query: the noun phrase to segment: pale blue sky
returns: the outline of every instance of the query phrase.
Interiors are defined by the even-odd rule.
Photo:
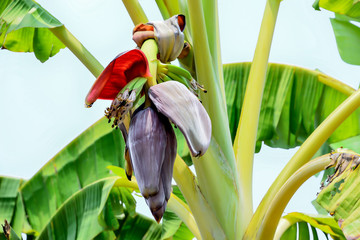
[[[84,108],[84,99],[95,78],[90,73],[72,54],[67,48],[42,65],[31,53],[27,54],[13,53],[4,50],[0,52],[0,105],[2,110],[0,121],[0,175],[5,175],[29,178],[62,148],[79,134],[102,116],[108,101],[99,101],[90,109]],[[360,67],[346,64],[339,57],[329,19],[333,14],[325,11],[317,12],[312,7],[313,0],[284,0],[281,5],[270,56],[270,62],[286,63],[313,69],[317,68],[325,73],[342,81],[355,88],[359,85]],[[105,67],[118,53],[136,47],[131,38],[133,25],[120,0],[50,0],[39,0],[38,2],[63,23]],[[222,57],[224,63],[247,61],[252,60],[265,4],[265,0],[251,1],[236,1],[224,0],[219,2]],[[255,158],[254,191],[254,202],[256,206],[270,184],[295,151],[264,148]],[[285,212],[297,211],[314,212],[310,202],[314,199],[319,188],[320,179],[312,178],[301,188],[289,205]],[[149,18],[155,20],[160,19],[160,15],[155,6],[155,1],[143,0],[142,3]]]

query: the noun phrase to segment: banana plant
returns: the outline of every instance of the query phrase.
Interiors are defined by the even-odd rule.
[[[271,46],[281,0],[267,0],[253,62],[222,64],[221,57],[217,1],[186,0],[157,0],[153,3],[159,8],[163,19],[148,19],[146,13],[137,0],[122,0],[134,25],[132,37],[136,45],[135,49],[124,49],[105,68],[61,22],[33,0],[5,0],[0,3],[0,40],[3,49],[18,52],[32,52],[43,63],[66,46],[94,76],[93,84],[85,98],[85,107],[91,108],[100,99],[112,100],[103,117],[80,135],[56,155],[29,180],[4,176],[0,178],[0,221],[4,222],[2,239],[19,239],[23,233],[30,239],[191,239],[294,239],[299,235],[300,239],[317,239],[319,230],[335,239],[355,239],[360,236],[357,210],[360,195],[356,189],[358,178],[360,127],[360,92],[320,71],[282,64],[268,63]],[[274,181],[257,208],[253,209],[253,164],[255,152],[261,151],[262,143],[275,148],[300,147]],[[285,208],[296,191],[307,179],[325,169],[321,190],[314,204],[322,212],[318,215],[291,213],[282,217]],[[357,5],[351,1],[331,1],[319,0],[314,3],[315,9],[322,7],[338,13],[332,22],[340,50],[348,42],[356,48],[354,41],[340,36],[348,24],[338,21],[350,21],[349,17],[357,17]],[[154,220],[136,212],[134,195],[142,196],[152,213]],[[360,55],[354,50],[352,54],[340,52],[342,58],[355,64]],[[176,185],[171,185],[174,178]]]

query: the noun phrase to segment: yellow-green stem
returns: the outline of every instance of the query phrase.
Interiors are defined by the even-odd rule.
[[[151,72],[151,77],[148,77],[147,80],[147,84],[148,88],[154,85],[156,85],[156,81],[158,62],[157,56],[158,52],[158,47],[156,41],[153,39],[149,39],[145,41],[142,46],[141,49],[143,51],[147,58],[149,66],[150,74]]]
[[[234,143],[234,147],[237,169],[240,179],[240,208],[238,211],[238,218],[241,219],[241,225],[238,229],[237,239],[241,239],[250,220],[253,213],[252,190],[253,159],[254,155],[259,117],[262,97],[265,84],[268,61],[276,21],[280,3],[280,0],[267,0],[258,40],[250,72],[245,95],[239,123]]]
[[[193,216],[188,206],[179,198],[175,195],[171,193],[171,196],[168,202],[168,208],[174,212],[187,226],[197,239],[201,239],[201,237],[195,221]],[[115,182],[114,187],[124,187],[139,190],[137,182],[134,176],[132,176],[132,180],[130,181],[126,178],[125,177],[121,177]]]
[[[164,0],[156,0],[156,3],[160,11],[163,18],[163,19],[167,19],[171,17],[166,5],[164,2]]]
[[[175,195],[171,193],[171,198],[169,199],[167,207],[172,211],[175,212],[178,217],[185,223],[191,232],[192,232],[196,239],[200,240],[202,239],[198,228],[194,218],[188,206],[180,199]]]
[[[181,13],[180,12],[178,0],[163,0],[167,8],[170,15],[171,16]]]
[[[128,13],[132,20],[135,26],[136,25],[142,23],[147,23],[148,21],[148,19],[141,6],[138,1],[139,0],[123,0],[123,3],[126,8]]]
[[[65,27],[66,26],[63,26],[55,28],[50,28],[50,30],[60,41],[64,43],[67,48],[76,56],[95,77],[98,77],[103,70],[104,68],[96,58],[81,44],[79,40],[74,37]]]
[[[202,2],[203,4],[205,21],[206,25],[206,31],[207,33],[209,46],[212,58],[213,64],[215,67],[215,71],[219,78],[219,83],[223,99],[225,99],[225,89],[223,75],[223,67],[221,57],[220,38],[220,34],[218,16],[218,0],[203,0]]]
[[[271,201],[290,176],[302,166],[308,162],[342,122],[356,110],[360,105],[360,90],[357,90],[333,111],[308,138],[302,145],[296,153],[284,168],[268,190],[256,211],[250,223],[246,232],[245,239],[253,239],[270,205]]]
[[[173,176],[177,184],[188,203],[191,210],[199,228],[202,238],[207,240],[216,239],[225,239],[225,236],[215,216],[212,211],[207,202],[202,195],[197,185],[195,177],[191,171],[179,155],[177,155],[174,166]]]
[[[285,208],[292,197],[301,185],[308,179],[315,174],[325,169],[325,167],[329,165],[331,161],[330,154],[326,154],[313,160],[309,162],[304,165],[291,176],[281,188],[274,198],[271,202],[269,207],[266,213],[262,224],[257,234],[256,239],[265,240],[272,239],[274,235],[279,221]]]

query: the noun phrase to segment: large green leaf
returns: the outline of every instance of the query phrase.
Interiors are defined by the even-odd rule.
[[[21,191],[29,222],[35,231],[40,232],[61,205],[74,193],[90,184],[102,178],[112,176],[111,172],[105,167],[112,165],[124,167],[124,144],[123,139],[119,130],[113,130],[104,117],[80,135],[61,151],[52,159],[34,176],[22,186]]]
[[[0,3],[0,38],[1,48],[16,52],[34,52],[35,56],[42,62],[44,62],[57,53],[66,46],[61,41],[57,39],[49,29],[64,25],[60,22],[37,3],[31,0],[2,0]]]
[[[101,213],[104,207],[111,189],[118,177],[110,177],[95,182],[87,186],[75,193],[58,209],[54,215],[41,231],[37,239],[91,239],[98,235],[101,232],[106,229],[107,226],[101,225],[98,219],[98,217]]]
[[[345,238],[340,228],[336,222],[333,217],[331,217],[324,215],[314,215],[301,213],[297,212],[292,212],[282,218],[285,219],[291,224],[287,230],[284,233],[280,239],[292,240],[296,240],[299,234],[299,239],[303,240],[310,239],[311,234],[313,239],[318,239],[318,234],[315,228],[323,232],[326,237],[329,235],[334,239],[345,239]]]
[[[360,191],[359,187],[360,181],[360,169],[358,166],[360,162],[360,155],[350,151],[344,150],[338,155],[333,154],[333,161],[332,165],[335,166],[335,173],[329,177],[329,183],[319,194],[316,201],[334,217],[347,239],[358,239],[360,235]]]
[[[260,113],[257,141],[257,146],[261,146],[261,141],[270,147],[291,148],[300,145],[327,116],[355,90],[340,82],[327,76],[319,71],[314,71],[287,65],[270,63],[268,67],[266,83]],[[251,63],[224,64],[224,76],[226,92],[227,107],[231,132],[233,139],[236,133]],[[335,144],[339,142],[346,144],[345,140],[353,137],[357,138],[360,134],[360,110],[356,110],[328,139],[327,144]],[[350,146],[356,151],[360,149],[354,149],[355,144]],[[343,147],[351,147],[344,144]]]

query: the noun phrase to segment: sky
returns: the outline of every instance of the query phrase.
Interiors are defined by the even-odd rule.
[[[84,108],[84,98],[95,79],[90,73],[68,49],[63,49],[55,56],[43,64],[38,61],[32,53],[15,53],[4,50],[0,51],[0,105],[1,109],[0,126],[0,175],[29,178],[34,174],[61,149],[88,127],[103,116],[104,109],[109,105],[109,101],[97,101],[91,109]],[[312,69],[317,69],[355,88],[359,86],[360,67],[347,64],[342,61],[337,50],[336,43],[329,19],[333,14],[324,10],[320,12],[313,9],[311,0],[284,0],[281,4],[273,40],[269,61],[294,65]],[[39,0],[38,2],[65,25],[105,67],[118,53],[134,48],[135,44],[131,39],[133,24],[120,0],[60,0]],[[219,4],[219,12],[222,58],[224,63],[252,61],[266,0],[248,1],[239,1],[221,0]],[[285,150],[263,147],[261,152],[255,155],[254,174],[254,205],[257,206],[269,186],[297,149]],[[311,203],[319,189],[320,178],[313,177],[302,186],[286,208],[285,213],[296,211],[315,213]],[[150,20],[162,19],[154,1],[144,0],[141,3]],[[140,208],[147,212],[144,201],[138,200],[144,205]]]

